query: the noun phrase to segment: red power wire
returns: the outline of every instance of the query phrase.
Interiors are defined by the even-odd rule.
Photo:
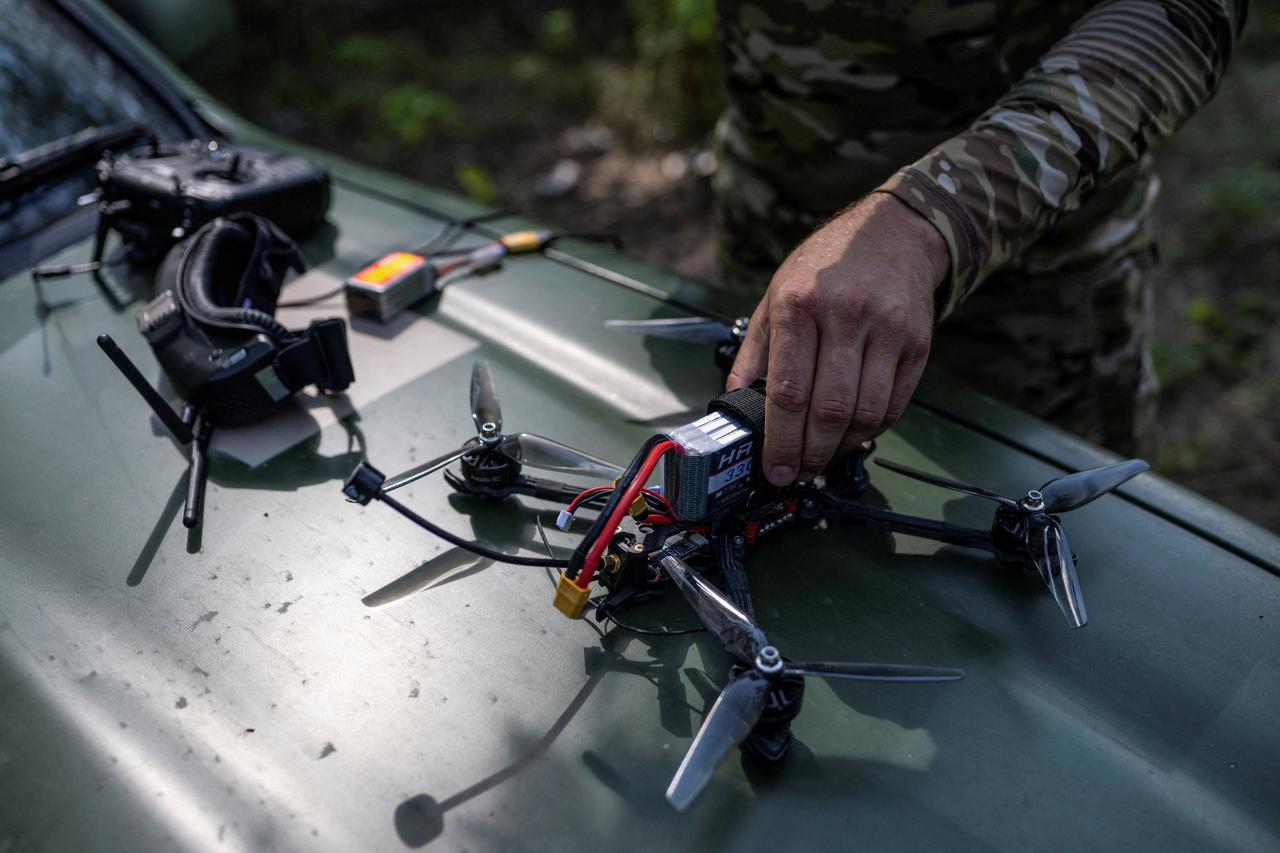
[[[611,486],[600,486],[586,489],[574,498],[565,510],[571,514],[575,513],[584,501],[603,493],[611,493],[615,488]],[[669,512],[674,513],[670,503],[661,493],[649,488],[642,488],[641,493],[652,498],[664,507]]]
[[[663,455],[677,446],[672,441],[668,440],[659,443],[651,450],[637,476],[628,484],[620,500],[585,559],[582,570],[575,582],[579,588],[586,589],[594,575],[604,551],[623,516],[634,502]]]
[[[610,486],[600,486],[586,489],[576,496],[566,509],[570,514],[574,513],[584,500],[604,492],[611,492],[614,488]]]

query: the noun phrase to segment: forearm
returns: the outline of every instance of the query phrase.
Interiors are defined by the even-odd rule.
[[[1093,9],[1007,93],[967,129],[896,174],[880,188],[897,196],[936,226],[947,243],[951,264],[937,304],[947,314],[985,277],[1028,246],[1063,214],[1079,207],[1083,199],[1136,162],[1148,148],[1168,136],[1208,100],[1217,87],[1244,18],[1247,0],[1112,0]]]

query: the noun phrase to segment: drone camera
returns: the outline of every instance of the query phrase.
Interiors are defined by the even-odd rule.
[[[362,462],[353,472],[343,485],[343,493],[352,500],[361,505],[366,505],[376,497],[386,479],[385,475],[366,462]]]

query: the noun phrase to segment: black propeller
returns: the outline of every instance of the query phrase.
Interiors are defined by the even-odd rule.
[[[418,480],[471,453],[487,451],[500,454],[515,462],[546,470],[579,474],[611,480],[622,474],[622,469],[608,462],[549,438],[524,432],[507,435],[502,434],[502,413],[493,377],[487,362],[481,360],[474,364],[471,378],[470,393],[471,414],[478,434],[459,448],[387,479],[382,487],[383,492],[395,490]]]
[[[748,666],[743,673],[728,683],[712,707],[668,787],[665,797],[676,810],[684,811],[708,783],[718,765],[749,736],[761,718],[769,692],[782,677],[807,676],[868,681],[911,682],[951,681],[963,678],[963,672],[957,669],[866,663],[827,662],[799,663],[785,661],[752,619],[732,604],[719,590],[677,557],[669,554],[660,558],[659,564],[681,590],[703,622],[729,653]]]
[[[606,326],[652,336],[715,345],[736,341],[740,339],[745,330],[745,318],[731,325],[720,320],[706,317],[685,317],[642,320],[606,320]]]
[[[1070,624],[1078,628],[1087,623],[1087,615],[1073,557],[1056,514],[1076,509],[1108,493],[1135,476],[1148,470],[1150,465],[1140,459],[1132,459],[1052,479],[1038,489],[1029,490],[1021,500],[1015,500],[985,489],[945,478],[886,460],[876,459],[877,464],[902,475],[944,488],[989,499],[1022,516],[1021,532],[1026,552]]]

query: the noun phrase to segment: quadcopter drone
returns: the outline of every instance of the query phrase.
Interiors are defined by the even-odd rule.
[[[567,616],[578,619],[590,607],[601,622],[676,585],[703,624],[735,660],[728,683],[703,722],[666,794],[677,810],[687,808],[735,746],[768,763],[782,760],[792,741],[790,723],[801,708],[805,676],[891,682],[934,682],[962,678],[960,669],[857,663],[797,663],[783,658],[756,623],[745,568],[745,552],[759,537],[790,524],[839,520],[990,552],[1002,563],[1037,573],[1073,627],[1083,626],[1087,618],[1075,564],[1058,515],[1087,504],[1147,469],[1145,461],[1132,460],[1056,478],[1017,499],[879,459],[881,467],[938,486],[997,502],[991,529],[978,529],[894,512],[857,500],[870,483],[865,462],[874,450],[872,441],[833,461],[821,479],[775,488],[760,476],[759,451],[764,424],[763,383],[725,393],[709,404],[707,416],[646,441],[625,471],[567,446],[525,433],[504,437],[490,370],[480,361],[472,372],[471,404],[478,435],[458,449],[389,479],[363,462],[343,485],[347,498],[364,506],[376,499],[453,544],[497,561],[562,569],[553,604]],[[448,533],[387,494],[455,461],[460,461],[462,477],[446,472],[446,480],[460,493],[496,498],[522,494],[564,504],[557,525],[567,531],[580,508],[599,508],[594,521],[568,560],[504,554]],[[612,485],[581,489],[523,476],[522,464],[616,479]],[[663,461],[661,489],[645,486]],[[719,573],[724,592],[706,578],[714,571]],[[590,600],[592,580],[604,591]]]

